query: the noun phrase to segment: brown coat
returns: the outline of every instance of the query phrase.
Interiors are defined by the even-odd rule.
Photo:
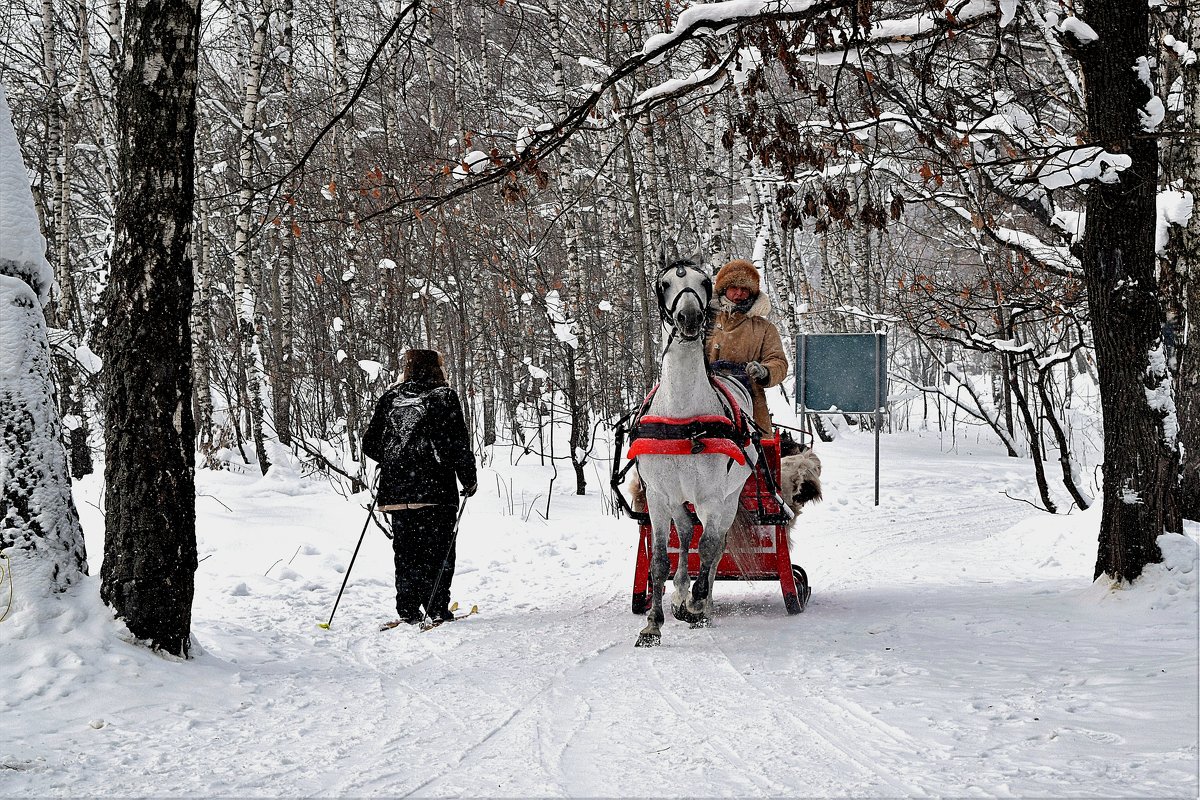
[[[747,313],[733,312],[727,300],[721,299],[717,301],[720,311],[707,344],[707,350],[710,361],[725,360],[744,364],[756,360],[768,369],[769,375],[765,386],[755,381],[751,382],[755,422],[768,434],[773,429],[765,398],[765,388],[776,386],[785,379],[788,369],[788,362],[778,330],[766,317],[770,310],[770,304],[765,293],[760,293]]]

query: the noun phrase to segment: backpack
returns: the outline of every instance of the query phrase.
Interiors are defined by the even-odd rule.
[[[433,393],[429,392],[413,397],[396,395],[387,413],[383,441],[382,463],[401,464],[426,464],[440,461],[429,434],[430,399]]]

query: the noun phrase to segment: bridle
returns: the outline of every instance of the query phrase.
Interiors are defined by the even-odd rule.
[[[695,336],[680,335],[675,319],[675,313],[681,299],[689,293],[695,296],[703,312],[708,306],[712,297],[712,280],[699,266],[688,260],[675,262],[661,269],[655,281],[655,292],[662,322],[672,328],[665,350],[669,348],[677,334],[684,341],[694,341],[703,335],[703,329]],[[671,270],[675,271],[677,277],[686,277],[688,269],[699,273],[703,278],[704,297],[693,287],[687,286],[674,297],[668,309],[662,286],[662,278]]]

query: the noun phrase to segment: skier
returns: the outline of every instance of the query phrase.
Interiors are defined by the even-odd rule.
[[[470,498],[477,489],[476,465],[458,394],[447,385],[439,352],[412,348],[405,353],[403,379],[381,396],[362,442],[363,453],[381,465],[376,497],[378,508],[391,514],[396,578],[396,605],[400,621],[411,625],[423,622],[420,606],[434,622],[454,620],[449,604],[455,557],[454,540],[458,506],[455,478],[463,486],[462,495]]]
[[[771,418],[766,404],[765,389],[780,384],[786,376],[788,363],[778,330],[767,318],[771,308],[767,295],[761,291],[759,272],[750,261],[738,259],[725,264],[717,274],[714,288],[719,312],[707,345],[709,359],[717,371],[732,364],[744,368],[753,400],[754,421],[768,435],[772,429]]]

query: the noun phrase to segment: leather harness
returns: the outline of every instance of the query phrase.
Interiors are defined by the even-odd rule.
[[[729,415],[701,415],[688,418],[675,418],[644,414],[659,386],[654,387],[646,397],[629,433],[631,443],[626,458],[634,459],[641,455],[689,455],[708,453],[725,455],[738,464],[746,464],[745,446],[751,446],[751,436],[738,403],[728,388],[710,377],[709,383],[727,403]]]

